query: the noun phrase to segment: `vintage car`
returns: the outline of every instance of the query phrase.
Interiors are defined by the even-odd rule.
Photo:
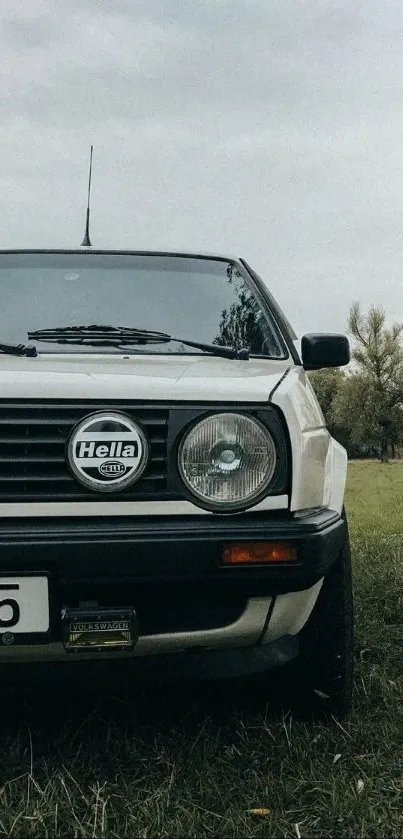
[[[330,436],[306,371],[348,364],[349,346],[345,335],[305,334],[297,351],[295,334],[263,281],[242,258],[198,254],[81,250],[4,250],[0,252],[0,663],[53,661],[107,660],[109,666],[126,657],[140,675],[142,662],[159,671],[191,677],[257,675],[263,691],[267,670],[279,666],[278,679],[291,672],[290,701],[324,705],[333,714],[346,714],[351,704],[353,615],[348,531],[343,504],[347,463],[345,450]]]

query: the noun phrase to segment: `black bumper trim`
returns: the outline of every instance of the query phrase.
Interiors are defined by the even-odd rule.
[[[337,512],[320,508],[301,518],[288,513],[280,514],[261,513],[230,516],[182,517],[103,518],[47,519],[4,519],[0,521],[0,568],[2,574],[47,573],[61,584],[88,581],[123,580],[161,583],[165,580],[182,582],[199,581],[212,586],[218,583],[227,586],[229,596],[233,587],[247,596],[266,596],[306,589],[325,576],[340,550],[346,535],[346,524]],[[224,567],[221,562],[223,543],[243,540],[250,541],[286,540],[293,542],[297,550],[298,560],[292,563],[249,567]]]

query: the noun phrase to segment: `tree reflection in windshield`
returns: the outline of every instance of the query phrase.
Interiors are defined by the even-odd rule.
[[[219,327],[219,335],[214,339],[213,343],[223,346],[232,346],[238,349],[245,347],[249,349],[251,354],[268,354],[272,357],[281,357],[283,352],[281,347],[269,327],[265,319],[261,308],[257,300],[252,294],[241,274],[234,265],[228,265],[227,271],[228,283],[232,286],[236,296],[236,301],[228,308],[222,310],[221,319]]]

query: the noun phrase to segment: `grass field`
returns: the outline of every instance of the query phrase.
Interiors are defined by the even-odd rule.
[[[75,836],[80,837],[351,837],[403,836],[403,579],[403,464],[356,463],[350,464],[347,503],[354,560],[356,609],[356,684],[354,713],[346,723],[303,723],[256,708],[247,712],[225,693],[207,686],[200,695],[196,688],[186,696],[173,689],[134,697],[112,691],[110,695],[91,690],[85,699],[72,690],[47,698],[42,690],[23,699],[13,693],[2,696],[0,724],[0,836],[37,837]],[[248,812],[256,808],[265,808],[265,815]]]

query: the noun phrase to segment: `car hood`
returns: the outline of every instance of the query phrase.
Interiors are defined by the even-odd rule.
[[[153,355],[112,356],[85,354],[60,354],[41,355],[31,358],[0,355],[0,399],[109,399],[175,401],[230,401],[263,402],[268,400],[271,392],[294,362],[290,360],[251,359],[247,361],[231,360],[213,356]]]

